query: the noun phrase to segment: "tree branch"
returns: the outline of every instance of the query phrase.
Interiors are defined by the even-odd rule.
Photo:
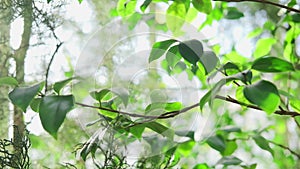
[[[284,145],[278,143],[268,140],[268,142],[272,144],[280,147],[287,150],[292,154],[295,155],[299,160],[300,158],[300,154],[299,154],[292,150],[288,147]]]
[[[45,80],[45,95],[48,89],[48,79],[50,68],[54,59],[54,58],[62,44],[63,44],[63,42],[59,42],[56,46],[56,48],[52,55],[46,71],[46,73],[45,77],[46,75]]]
[[[265,0],[212,0],[215,1],[230,2],[255,2],[259,3],[268,4],[282,8],[289,10],[287,11],[292,11],[298,13],[300,13],[300,10],[299,9],[291,8],[291,7],[276,3],[271,1]]]

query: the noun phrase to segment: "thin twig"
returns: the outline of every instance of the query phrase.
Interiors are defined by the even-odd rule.
[[[56,46],[56,48],[52,55],[46,71],[45,84],[45,95],[48,89],[48,79],[50,68],[54,59],[54,58],[62,44],[63,44],[63,42],[59,42]]]
[[[300,158],[300,154],[299,154],[292,150],[288,147],[284,145],[278,143],[268,140],[268,142],[275,145],[287,150],[292,154],[295,155],[299,160]]]
[[[255,2],[259,3],[268,4],[282,8],[286,9],[290,11],[297,12],[295,13],[300,13],[300,10],[298,9],[293,8],[291,7],[276,3],[271,1],[263,0],[213,0],[216,1],[231,2]]]
[[[293,118],[298,128],[300,129],[300,124],[295,117]]]

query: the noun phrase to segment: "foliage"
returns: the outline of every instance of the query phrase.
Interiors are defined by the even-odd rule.
[[[170,75],[176,75],[186,73],[190,79],[196,79],[202,83],[203,88],[198,90],[207,91],[195,104],[186,107],[180,102],[169,101],[160,92],[151,96],[151,104],[141,109],[143,113],[135,113],[123,111],[122,108],[134,105],[136,101],[130,96],[131,92],[122,92],[108,88],[100,88],[90,92],[90,97],[95,101],[93,105],[84,104],[68,89],[68,85],[81,80],[80,78],[72,77],[49,85],[47,81],[48,73],[45,82],[25,87],[21,86],[13,77],[5,77],[0,79],[0,85],[8,85],[14,88],[8,95],[12,103],[17,106],[25,112],[29,108],[38,113],[44,129],[56,139],[60,139],[58,133],[66,117],[67,113],[80,107],[96,110],[99,119],[89,125],[98,125],[100,129],[84,143],[78,145],[77,152],[84,162],[91,158],[96,168],[126,168],[130,167],[143,168],[170,168],[179,166],[183,168],[191,168],[184,160],[191,156],[195,159],[201,153],[199,148],[214,150],[218,153],[218,160],[211,162],[204,161],[194,165],[193,168],[209,168],[235,166],[242,168],[256,168],[258,164],[246,161],[236,153],[241,149],[253,156],[257,155],[251,150],[256,148],[260,151],[267,151],[272,157],[277,166],[287,168],[296,166],[300,157],[300,153],[285,145],[285,132],[280,130],[286,129],[285,123],[292,123],[300,129],[297,117],[300,116],[299,89],[299,45],[296,41],[300,34],[299,19],[299,10],[295,9],[296,1],[292,0],[285,6],[271,1],[258,1],[261,3],[276,6],[287,10],[281,17],[280,23],[273,23],[270,19],[265,23],[264,27],[255,29],[249,34],[248,38],[254,38],[256,45],[251,58],[244,57],[236,51],[234,47],[226,53],[220,53],[218,45],[210,46],[210,49],[205,48],[206,43],[197,39],[192,39],[185,41],[175,38],[162,40],[154,43],[148,59],[149,63],[159,62],[164,70]],[[167,5],[165,26],[177,37],[183,34],[182,28],[187,21],[193,21],[195,17],[188,12],[196,10],[207,19],[199,26],[199,30],[223,20],[230,22],[242,19],[247,13],[243,13],[238,3],[234,6],[229,5],[231,1],[223,2],[216,2],[208,0],[176,0],[172,1],[162,0],[144,0],[139,7],[136,0],[119,0],[115,12],[125,21],[131,23],[132,30],[138,22],[142,22],[142,17],[135,17],[147,13],[150,4],[163,3]],[[241,105],[237,112],[227,108],[216,129],[211,135],[207,135],[203,141],[196,140],[195,131],[177,131],[171,127],[167,119],[172,119],[188,113],[195,108],[203,113],[207,108],[207,104],[214,110],[220,107],[217,100],[227,102],[231,105]],[[250,109],[260,110],[267,113],[267,117],[283,124],[281,128],[276,124],[263,128],[258,127],[253,130],[246,130],[239,127],[231,116],[238,115],[246,119],[245,112]],[[124,149],[132,143],[143,139],[149,144],[151,152],[157,152],[149,156],[141,156],[132,165],[120,150]],[[231,89],[225,97],[221,95],[225,86]],[[208,81],[216,76],[223,77],[214,83]],[[289,156],[291,161],[281,161],[285,154]],[[217,111],[212,111],[216,117],[221,115]],[[268,136],[269,132],[273,132],[274,138]],[[299,139],[299,133],[295,132],[295,137]],[[179,143],[178,138],[185,139]],[[51,0],[46,1],[51,4]]]

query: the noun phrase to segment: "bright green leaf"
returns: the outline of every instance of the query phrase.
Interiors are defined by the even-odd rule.
[[[261,38],[263,39],[259,39],[256,44],[256,48],[253,55],[256,59],[257,58],[263,56],[264,56],[270,53],[272,46],[277,42],[276,39],[272,38]]]
[[[179,47],[179,51],[182,57],[190,63],[194,65],[198,65],[196,64],[200,59],[200,58],[203,54],[203,46],[201,42],[195,39],[192,40],[181,42],[180,43],[178,47]]]
[[[258,106],[263,109],[263,110],[269,114],[273,113],[278,107],[280,103],[280,99],[278,91],[276,86],[270,82],[268,81],[262,80],[254,84],[245,86],[244,91],[243,89],[244,95],[244,96],[252,103]]]
[[[300,113],[300,100],[292,99],[290,99],[290,104],[293,108],[294,109]]]
[[[1,77],[0,80],[0,87],[2,85],[17,86],[18,86],[18,82],[15,78],[11,77]]]
[[[226,148],[226,144],[223,137],[220,135],[214,135],[216,136],[212,136],[207,139],[206,142],[209,146],[218,151],[221,153],[223,153],[224,152]]]
[[[274,156],[274,152],[273,151],[269,145],[269,143],[265,138],[260,135],[256,135],[254,136],[253,137],[253,138],[256,144],[262,149],[268,151],[273,155],[271,156]]]
[[[19,107],[25,112],[26,112],[26,110],[33,98],[37,95],[40,90],[41,92],[43,85],[44,87],[44,83],[40,83],[40,84],[35,85],[31,87],[16,87],[13,91],[9,93],[9,97],[13,104]]]
[[[212,11],[212,7],[211,0],[192,0],[192,3],[195,8],[200,12],[202,12],[208,14]]]
[[[181,28],[185,22],[186,10],[186,6],[184,2],[180,1],[174,1],[169,7],[167,10],[166,21],[167,26],[175,35],[179,35],[182,34]]]
[[[193,167],[193,169],[210,169],[208,165],[205,163],[201,163],[203,164],[198,164]]]
[[[258,58],[257,61],[256,59],[252,65],[252,69],[254,69],[263,72],[279,72],[294,71],[294,69],[293,65],[289,62],[279,58],[275,57],[265,57],[263,58]]]
[[[197,9],[193,8],[189,8],[189,9],[186,15],[186,18],[185,18],[187,22],[191,23],[193,21],[197,18],[198,13]]]
[[[178,41],[174,39],[170,39],[168,40],[157,42],[153,44],[151,52],[150,51],[149,63],[161,57],[173,43],[177,42]]]
[[[90,95],[96,100],[100,102],[101,102],[101,101],[104,97],[104,96],[110,92],[110,90],[108,89],[102,89],[102,90],[98,92],[96,91],[91,92]]]
[[[170,103],[166,103],[165,106],[165,110],[168,111],[177,111],[183,108],[183,106],[181,102],[168,102]]]
[[[262,33],[263,33],[263,29],[261,28],[257,28],[255,29],[247,35],[248,38],[252,38],[256,37]]]
[[[119,0],[117,6],[117,11],[119,15],[123,17],[127,17],[131,15],[135,12],[135,9],[137,1],[135,0]]]
[[[195,146],[195,141],[191,140],[187,141],[186,141],[182,143],[181,142],[178,146],[178,149],[177,149],[180,154],[186,157],[190,155],[194,146]]]
[[[67,113],[74,107],[74,98],[71,94],[66,96],[46,96],[42,98],[39,108],[39,113],[41,122],[44,129],[51,135],[56,139],[57,137],[57,132],[59,128],[62,124],[65,118]]]
[[[236,142],[234,141],[227,141],[226,144],[226,148],[225,149],[221,154],[224,156],[228,156],[234,153],[235,151],[238,147]]]

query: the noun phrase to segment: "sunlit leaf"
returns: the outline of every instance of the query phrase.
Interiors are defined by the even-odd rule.
[[[226,147],[224,151],[221,153],[223,156],[227,156],[233,154],[238,147],[236,142],[234,141],[227,141],[226,143]]]
[[[9,97],[13,104],[19,107],[25,112],[26,112],[26,110],[33,98],[37,95],[39,91],[41,91],[44,85],[44,83],[40,83],[40,84],[35,85],[31,87],[16,87],[13,91],[9,93]]]
[[[294,109],[300,113],[300,100],[294,99],[290,99],[290,104],[293,108]]]
[[[135,9],[137,1],[135,0],[119,0],[117,6],[117,11],[119,15],[123,17],[127,17],[131,15],[135,12]]]
[[[256,59],[252,65],[252,69],[254,69],[263,72],[279,72],[294,71],[294,69],[293,65],[289,62],[279,58],[275,57],[265,57],[263,58],[258,58],[257,61]]]
[[[180,154],[186,157],[190,155],[192,152],[192,150],[195,145],[195,141],[191,140],[187,141],[186,141],[182,143],[181,142],[178,146],[178,149],[177,149]]]
[[[169,7],[167,10],[166,21],[167,26],[175,35],[179,35],[182,33],[181,28],[183,25],[185,21],[186,11],[186,6],[184,2],[180,1],[173,1],[173,2]]]
[[[256,44],[256,48],[253,55],[255,55],[253,56],[257,58],[263,56],[264,56],[270,53],[272,46],[277,42],[276,39],[272,38],[261,38],[263,39],[259,39]]]
[[[149,63],[159,58],[164,54],[165,54],[167,50],[173,43],[174,43],[178,41],[174,39],[170,39],[168,40],[157,42],[153,44],[151,52],[150,51]]]
[[[11,77],[1,77],[0,80],[0,86],[3,85],[14,86],[18,86],[18,82],[15,78]]]
[[[263,109],[263,110],[269,114],[273,113],[278,107],[280,103],[280,99],[278,91],[276,86],[270,82],[269,81],[261,80],[254,84],[245,86],[244,91],[243,89],[244,95],[251,103],[252,103],[258,106]]]
[[[43,97],[40,103],[39,108],[39,113],[41,122],[44,129],[51,135],[56,139],[57,137],[57,132],[59,128],[62,124],[65,118],[67,113],[74,107],[74,98],[71,94],[66,96],[47,96]]]
[[[208,165],[205,163],[201,163],[203,164],[198,164],[193,167],[193,169],[210,169]]]
[[[110,90],[108,89],[103,89],[98,92],[96,91],[90,92],[90,95],[96,100],[100,102],[101,102],[101,101],[104,97],[104,96],[110,92]]]

